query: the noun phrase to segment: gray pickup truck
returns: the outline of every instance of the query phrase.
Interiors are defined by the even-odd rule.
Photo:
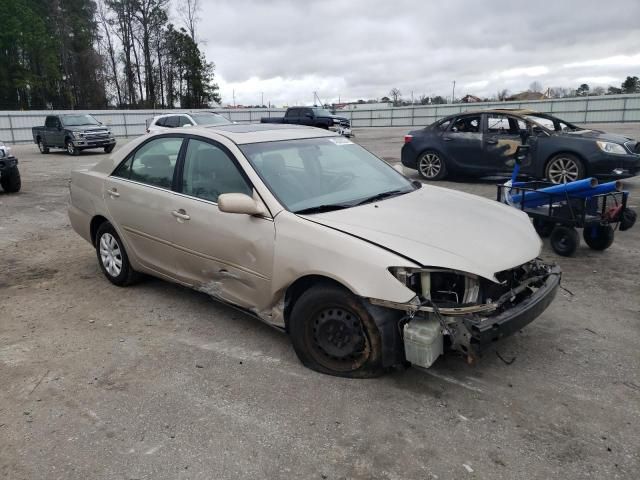
[[[342,135],[349,137],[353,135],[351,128],[350,121],[345,117],[335,115],[328,110],[320,107],[292,107],[287,109],[284,117],[261,117],[261,123],[273,123],[290,124],[311,126],[335,131]]]
[[[45,125],[32,128],[33,141],[38,145],[40,152],[44,154],[49,153],[50,148],[60,148],[65,149],[69,155],[79,155],[80,151],[87,149],[103,148],[106,153],[110,153],[114,149],[116,141],[111,131],[89,114],[73,113],[69,114],[50,115],[46,117]]]

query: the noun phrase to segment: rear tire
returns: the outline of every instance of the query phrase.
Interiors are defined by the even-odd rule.
[[[601,251],[605,250],[611,246],[614,240],[614,229],[609,225],[598,225],[594,226],[588,226],[583,229],[583,238],[585,242],[591,249]]]
[[[49,149],[41,138],[38,138],[38,147],[41,154],[48,154],[50,150]]]
[[[579,245],[579,237],[575,228],[558,225],[553,230],[551,234],[550,241],[552,249],[559,255],[568,257],[574,254]]]
[[[444,157],[438,152],[431,150],[427,150],[418,156],[417,169],[420,175],[427,180],[435,181],[442,180],[446,177],[447,173],[446,163]]]
[[[302,294],[293,307],[290,324],[290,334],[295,352],[302,363],[308,368],[330,375],[352,378],[368,378],[378,376],[382,373],[382,340],[374,320],[358,298],[346,289],[334,285],[326,284],[313,287]]]
[[[132,284],[139,278],[139,274],[133,270],[129,262],[127,253],[121,240],[112,224],[108,222],[103,222],[97,230],[96,236],[95,245],[98,262],[102,271],[109,281],[115,285],[123,287]]]
[[[21,179],[19,171],[17,167],[12,167],[9,171],[4,173],[0,178],[0,185],[6,193],[16,193],[20,191],[21,187]]]

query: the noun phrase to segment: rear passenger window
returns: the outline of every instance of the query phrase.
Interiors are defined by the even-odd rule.
[[[179,117],[174,115],[175,116],[170,116],[165,118],[164,126],[170,128],[174,128],[178,127],[179,123]]]
[[[172,185],[175,167],[182,142],[182,138],[160,138],[148,142],[141,147],[130,156],[126,161],[119,165],[113,173],[113,176],[130,179],[139,182],[159,187],[170,189]]]
[[[194,122],[189,119],[188,117],[184,116],[180,116],[179,119],[179,126],[182,127],[186,125],[194,125]]]

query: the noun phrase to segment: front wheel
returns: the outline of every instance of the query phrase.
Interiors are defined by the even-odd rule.
[[[131,284],[137,279],[138,275],[133,269],[130,264],[123,243],[111,223],[105,222],[98,228],[95,245],[98,261],[101,269],[109,281],[115,285],[120,286],[126,286]]]
[[[591,249],[601,251],[605,250],[611,246],[614,240],[614,229],[609,225],[597,225],[593,226],[588,226],[583,229],[583,237],[586,243]]]
[[[418,158],[418,171],[422,177],[428,180],[441,180],[445,178],[447,174],[446,164],[441,154],[434,151],[426,151]]]
[[[13,168],[3,174],[0,178],[0,185],[6,193],[16,193],[20,191],[21,187],[21,179],[19,171],[17,167],[13,167]]]
[[[75,156],[79,155],[80,151],[73,143],[71,140],[67,140],[66,145],[66,150],[69,155]]]
[[[106,153],[110,153],[114,150],[115,144],[107,146],[104,147],[104,152]]]
[[[564,184],[585,178],[585,169],[580,159],[573,155],[569,154],[559,154],[550,160],[545,169],[545,176],[548,181],[555,184]]]
[[[382,374],[382,358],[381,337],[373,319],[359,299],[345,289],[332,285],[319,285],[303,293],[293,307],[290,324],[290,334],[295,352],[302,363],[309,368],[324,373],[337,376],[353,378],[369,378]]]

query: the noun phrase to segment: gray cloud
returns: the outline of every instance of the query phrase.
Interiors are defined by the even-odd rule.
[[[362,0],[286,1],[235,0],[204,2],[199,37],[204,42],[208,59],[214,61],[224,103],[231,102],[234,89],[237,103],[258,104],[263,91],[265,100],[277,104],[311,103],[314,89],[326,101],[378,98],[387,94],[392,87],[400,88],[404,96],[426,94],[451,95],[451,81],[456,80],[456,96],[470,93],[488,97],[504,87],[514,92],[526,89],[534,80],[546,87],[565,86],[574,88],[585,80],[595,84],[618,84],[629,74],[640,75],[640,4],[637,0],[536,2],[506,1],[476,2],[446,1]],[[609,62],[595,61],[615,57]]]

